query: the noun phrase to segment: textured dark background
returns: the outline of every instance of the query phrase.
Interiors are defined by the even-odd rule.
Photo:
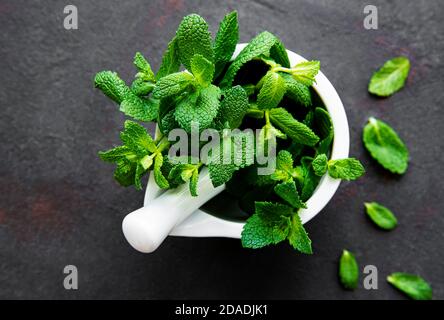
[[[0,298],[7,298],[118,299],[202,298],[377,299],[396,299],[404,297],[385,282],[385,277],[396,270],[421,274],[432,284],[436,298],[444,298],[444,220],[442,208],[444,174],[442,168],[443,134],[443,65],[444,35],[443,31],[444,3],[440,0],[373,2],[379,8],[379,31],[363,29],[363,8],[369,1],[184,1],[180,0],[148,1],[87,0],[52,1],[0,0],[0,121],[1,125],[0,208]],[[323,71],[335,86],[345,105],[351,128],[351,154],[362,160],[368,170],[366,176],[356,182],[344,182],[325,210],[307,225],[314,247],[315,255],[301,256],[285,245],[254,251],[242,249],[239,240],[217,239],[168,238],[159,250],[149,255],[139,254],[127,244],[121,232],[121,222],[124,215],[142,205],[143,193],[120,187],[112,179],[113,166],[99,161],[97,152],[118,143],[118,133],[125,119],[113,104],[92,86],[94,73],[103,69],[117,70],[127,81],[134,73],[132,58],[137,49],[142,51],[157,69],[163,51],[183,16],[194,11],[204,16],[214,32],[222,16],[231,9],[239,10],[241,41],[245,42],[264,29],[278,34],[288,48],[308,58],[321,60]],[[392,125],[408,145],[412,156],[408,172],[401,178],[384,171],[371,159],[362,146],[361,131],[369,115],[379,117]],[[375,99],[366,92],[370,74],[387,59],[401,54],[410,57],[412,68],[406,87],[389,99]],[[371,263],[379,269],[379,290],[367,291],[361,286],[354,292],[343,291],[337,280],[337,262],[343,247],[355,252],[361,267]],[[401,222],[395,231],[383,232],[375,228],[364,215],[363,201],[378,201],[393,209]],[[68,291],[63,288],[63,266],[73,264],[79,268],[79,291]],[[71,3],[77,5],[79,12],[79,29],[68,31],[63,28],[63,7]]]

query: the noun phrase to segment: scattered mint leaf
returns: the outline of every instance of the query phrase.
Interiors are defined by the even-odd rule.
[[[291,114],[283,108],[274,108],[269,111],[270,119],[272,123],[280,129],[294,141],[309,146],[313,146],[319,141],[319,137],[308,127],[302,123],[293,118]]]
[[[180,62],[178,52],[177,40],[175,36],[168,45],[166,50],[163,55],[162,61],[158,71],[156,75],[156,81],[170,74],[179,72],[180,66]]]
[[[285,82],[283,78],[277,73],[272,71],[268,71],[261,81],[262,85],[257,98],[257,107],[260,109],[269,109],[276,108],[283,97],[285,93]]]
[[[344,249],[339,263],[339,274],[340,280],[344,288],[353,290],[357,288],[359,277],[359,270],[357,262],[355,256],[350,252]]]
[[[214,64],[206,59],[201,55],[200,54],[196,54],[191,60],[191,70],[198,83],[203,87],[206,87],[211,84],[213,77],[215,69]]]
[[[422,278],[419,276],[401,272],[393,273],[386,278],[388,282],[411,298],[415,300],[431,300],[433,295],[431,286]]]
[[[374,223],[381,228],[386,230],[390,230],[394,229],[397,225],[397,220],[394,214],[387,208],[375,202],[365,203],[365,206],[367,214]]]
[[[312,164],[315,174],[319,176],[323,176],[327,171],[327,166],[328,168],[327,162],[328,164],[328,159],[326,155],[324,154],[320,154],[313,160]]]
[[[294,208],[306,208],[306,203],[302,202],[297,191],[295,182],[293,181],[287,181],[289,182],[284,182],[276,185],[274,188],[275,193],[286,202]]]
[[[230,60],[235,50],[237,44],[239,40],[239,35],[238,18],[237,11],[232,11],[224,17],[220,24],[218,31],[215,38],[214,45],[214,53],[216,69],[216,77],[221,73],[225,66]]]
[[[387,97],[391,95],[401,89],[404,85],[409,73],[410,67],[410,63],[408,58],[401,56],[387,61],[377,72],[375,72],[371,78],[368,89],[370,93],[383,97]]]
[[[199,54],[211,62],[214,62],[214,56],[211,35],[209,31],[207,22],[200,16],[196,14],[190,14],[183,19],[177,31],[176,36],[180,61],[182,62],[186,69],[191,70],[191,61],[195,54]]]
[[[291,217],[291,228],[288,237],[289,242],[293,247],[295,249],[305,254],[311,254],[313,253],[311,245],[311,241],[305,229],[302,224],[301,219],[297,213]]]
[[[315,76],[316,76],[320,69],[320,62],[318,61],[307,61],[296,64],[291,70],[291,74],[295,80],[307,86],[311,86],[315,80]]]
[[[345,158],[347,159],[329,160],[328,163],[328,172],[331,177],[337,179],[354,180],[362,176],[365,172],[365,170],[361,163],[357,159],[351,158]]]
[[[372,157],[378,161],[382,166],[393,173],[402,174],[407,170],[409,157],[409,153],[407,147],[399,137],[398,135],[389,125],[382,121],[374,118],[370,118],[368,124],[364,127],[363,136],[364,145],[370,153]]]

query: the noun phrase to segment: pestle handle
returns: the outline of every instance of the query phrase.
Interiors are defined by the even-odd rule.
[[[125,217],[122,223],[123,232],[128,242],[137,250],[141,252],[148,253],[155,251],[168,235],[175,226],[179,224],[197,209],[209,200],[224,190],[225,185],[214,188],[211,181],[207,168],[203,168],[200,174],[197,189],[199,195],[195,197],[191,196],[187,183],[183,184],[176,188],[167,191],[151,202],[148,205],[130,213]]]

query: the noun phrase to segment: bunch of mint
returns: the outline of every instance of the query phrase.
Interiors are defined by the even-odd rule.
[[[252,215],[247,219],[242,235],[243,247],[258,248],[277,243],[287,239],[294,248],[303,253],[312,253],[311,242],[300,220],[299,213],[315,190],[322,176],[328,173],[332,178],[353,180],[364,174],[364,169],[357,159],[329,160],[333,137],[333,125],[327,110],[311,86],[320,68],[320,61],[306,61],[291,67],[284,44],[274,35],[265,31],[254,37],[235,59],[231,60],[239,39],[237,12],[233,11],[224,17],[214,40],[208,30],[208,23],[196,13],[186,16],[179,26],[175,36],[169,43],[156,74],[141,53],[135,54],[134,63],[138,71],[130,87],[112,71],[100,71],[95,78],[95,86],[120,106],[120,111],[135,120],[145,122],[156,121],[161,133],[156,139],[152,138],[144,127],[128,119],[120,136],[124,145],[99,153],[101,159],[116,164],[115,179],[123,186],[135,185],[138,190],[142,188],[141,179],[147,172],[152,171],[156,182],[163,189],[174,188],[183,183],[189,183],[191,196],[197,196],[199,173],[207,165],[214,187],[227,183],[229,192],[234,185],[248,185],[248,192],[241,194],[240,204],[250,202],[252,210],[244,209]],[[167,139],[173,129],[181,129],[187,134],[191,134],[196,123],[200,131],[210,128],[220,132],[222,136],[225,129],[260,129],[260,134],[254,137],[256,149],[252,150],[242,139],[249,135],[240,133],[241,154],[233,154],[230,163],[213,161],[224,150],[225,142],[231,141],[232,137],[222,139],[218,151],[209,154],[209,161],[196,160],[190,155],[177,160],[168,153],[175,143]],[[259,175],[260,164],[247,154],[257,152],[257,146],[265,146],[276,140],[277,157],[273,158],[277,167],[271,174]]]

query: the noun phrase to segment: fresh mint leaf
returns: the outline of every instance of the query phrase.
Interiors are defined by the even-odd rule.
[[[306,208],[306,203],[302,202],[297,191],[295,182],[293,181],[287,181],[289,182],[284,182],[276,185],[274,188],[275,193],[281,198],[294,208]]]
[[[191,60],[191,71],[199,84],[204,87],[206,87],[211,84],[213,77],[215,69],[214,64],[206,59],[200,54],[196,54]]]
[[[152,121],[157,118],[158,114],[159,104],[159,100],[151,98],[141,98],[132,92],[127,94],[121,103],[119,110],[126,115],[131,117],[137,120],[144,121]]]
[[[124,158],[122,158],[116,162],[117,164],[116,170],[114,172],[114,179],[122,186],[127,187],[133,185],[134,185],[135,180],[134,178],[136,174],[136,170],[137,164],[128,160]]]
[[[394,214],[387,208],[375,202],[365,203],[366,212],[369,217],[375,224],[381,228],[386,230],[390,230],[394,229],[397,225],[397,220]]]
[[[271,48],[277,43],[278,39],[272,34],[270,32],[264,31],[251,40],[247,46],[242,50],[236,58],[230,65],[221,83],[221,87],[230,87],[237,73],[242,66],[253,59],[263,55],[269,57]]]
[[[301,197],[302,201],[306,201],[311,197],[320,181],[320,177],[315,173],[312,164],[313,158],[306,156],[305,156],[301,158],[302,171],[303,175],[303,182],[302,186]]]
[[[150,81],[154,82],[155,80],[155,76],[153,72],[149,63],[148,62],[140,52],[137,52],[134,58],[133,62],[137,69],[138,69],[139,73],[137,77],[142,79],[146,81]]]
[[[198,164],[181,163],[174,166],[172,170],[170,171],[168,179],[171,180],[176,181],[180,180],[180,183],[185,182],[189,182],[190,192],[192,196],[197,196],[197,185],[199,174],[199,169],[200,165]]]
[[[364,145],[370,153],[372,157],[378,161],[382,166],[393,173],[402,174],[407,170],[409,157],[409,153],[407,148],[403,141],[399,137],[398,135],[389,125],[382,121],[372,117],[369,120],[368,124],[364,127],[363,136]]]
[[[155,87],[155,84],[151,82],[146,81],[141,78],[136,78],[133,82],[131,86],[131,91],[138,96],[141,97],[145,96],[152,92]]]
[[[330,116],[328,112],[324,108],[316,107],[314,113],[314,121],[319,132],[319,135],[321,139],[316,149],[316,154],[329,154],[333,140],[334,136],[333,124]]]
[[[283,78],[277,73],[272,71],[268,71],[261,81],[262,85],[257,98],[257,107],[260,109],[269,109],[276,108],[283,97],[285,93],[285,82]]]
[[[286,94],[289,98],[303,106],[308,107],[312,105],[311,93],[309,87],[295,80],[290,74],[281,72],[280,75],[285,81],[285,86]]]
[[[307,61],[296,64],[291,70],[291,74],[295,80],[307,86],[311,86],[315,80],[315,76],[316,76],[320,69],[320,62],[318,61]]]
[[[196,14],[190,14],[183,19],[176,33],[177,42],[180,60],[187,70],[191,70],[191,59],[197,54],[201,55],[211,62],[214,62],[214,56],[211,35],[209,31],[207,22],[200,16]]]
[[[281,42],[279,38],[276,37],[276,39],[275,44],[271,47],[270,52],[270,57],[277,63],[283,67],[287,67],[286,68],[290,67],[290,63],[286,49],[282,42]]]
[[[378,96],[385,97],[389,96],[401,89],[404,85],[409,73],[410,67],[410,63],[408,58],[401,56],[387,61],[377,72],[375,72],[371,78],[368,89],[370,93],[374,94]]]
[[[290,231],[288,235],[288,239],[293,248],[305,254],[311,254],[313,253],[311,245],[311,241],[305,229],[302,224],[302,222],[298,214],[296,212],[291,218],[291,227]]]
[[[144,168],[144,166],[138,163],[136,166],[136,170],[134,176],[134,184],[136,189],[138,190],[142,190],[142,185],[141,180],[142,176],[146,173],[147,169]]]
[[[313,146],[319,141],[319,137],[308,127],[302,123],[293,118],[291,114],[283,108],[274,108],[269,111],[269,114],[271,122],[280,129],[294,141],[309,146]]]
[[[179,52],[177,44],[177,40],[175,36],[168,45],[166,50],[163,55],[162,61],[158,71],[156,75],[156,81],[164,77],[167,75],[178,72],[180,68],[180,62],[178,52]]]
[[[433,295],[432,288],[424,279],[419,276],[411,274],[399,272],[395,272],[397,273],[393,273],[387,277],[387,281],[396,288],[398,289],[414,300],[431,300]]]
[[[221,103],[217,117],[219,122],[228,124],[228,128],[232,129],[237,128],[241,125],[243,119],[249,108],[249,104],[248,97],[244,89],[240,86],[236,86],[229,89],[224,92],[224,98]]]
[[[153,97],[157,99],[164,99],[170,97],[179,95],[190,87],[195,85],[195,79],[193,75],[188,72],[184,71],[170,74],[160,79],[159,79],[153,92]]]
[[[131,92],[129,88],[125,83],[118,75],[117,73],[109,71],[102,71],[97,73],[94,80],[95,86],[100,89],[103,93],[117,103],[120,104],[127,95]]]
[[[155,143],[144,127],[140,125],[133,121],[127,120],[124,125],[124,131],[120,134],[120,138],[125,145],[127,147],[132,150],[136,153],[143,156],[148,153],[153,153],[157,151],[157,147]]]
[[[125,146],[119,146],[104,152],[99,152],[99,156],[101,160],[108,162],[112,162],[112,163],[116,162],[120,159],[130,157],[132,157],[134,153],[129,147]]]
[[[282,204],[265,202],[255,202],[255,214],[248,218],[241,234],[241,239],[243,247],[256,249],[257,248],[261,248],[272,244],[276,244],[286,239],[291,229],[291,224],[290,217],[292,213],[292,208]]]
[[[328,172],[331,177],[337,179],[354,180],[362,176],[365,172],[365,170],[361,163],[357,159],[351,158],[345,158],[347,159],[328,160]]]
[[[218,31],[215,38],[214,45],[214,52],[216,71],[216,77],[221,73],[225,66],[230,60],[233,55],[237,44],[239,40],[239,35],[238,18],[237,11],[232,11],[224,17],[220,24]]]
[[[327,171],[328,163],[328,159],[326,155],[324,154],[320,154],[313,160],[312,164],[315,174],[319,176],[323,176]]]
[[[163,164],[163,157],[164,157],[161,153],[157,153],[154,159],[154,169],[153,167],[154,177],[155,181],[158,186],[163,189],[168,189],[169,185],[168,181],[163,174],[161,168]]]
[[[339,263],[339,274],[340,280],[344,288],[353,290],[357,288],[359,277],[359,270],[357,262],[355,256],[350,252],[344,249]]]
[[[220,89],[213,85],[211,85],[183,99],[177,106],[175,112],[175,118],[181,127],[188,132],[191,132],[191,126],[193,122],[199,125],[199,130],[203,130],[210,127],[215,117],[217,116],[220,103],[219,100],[221,96]]]

